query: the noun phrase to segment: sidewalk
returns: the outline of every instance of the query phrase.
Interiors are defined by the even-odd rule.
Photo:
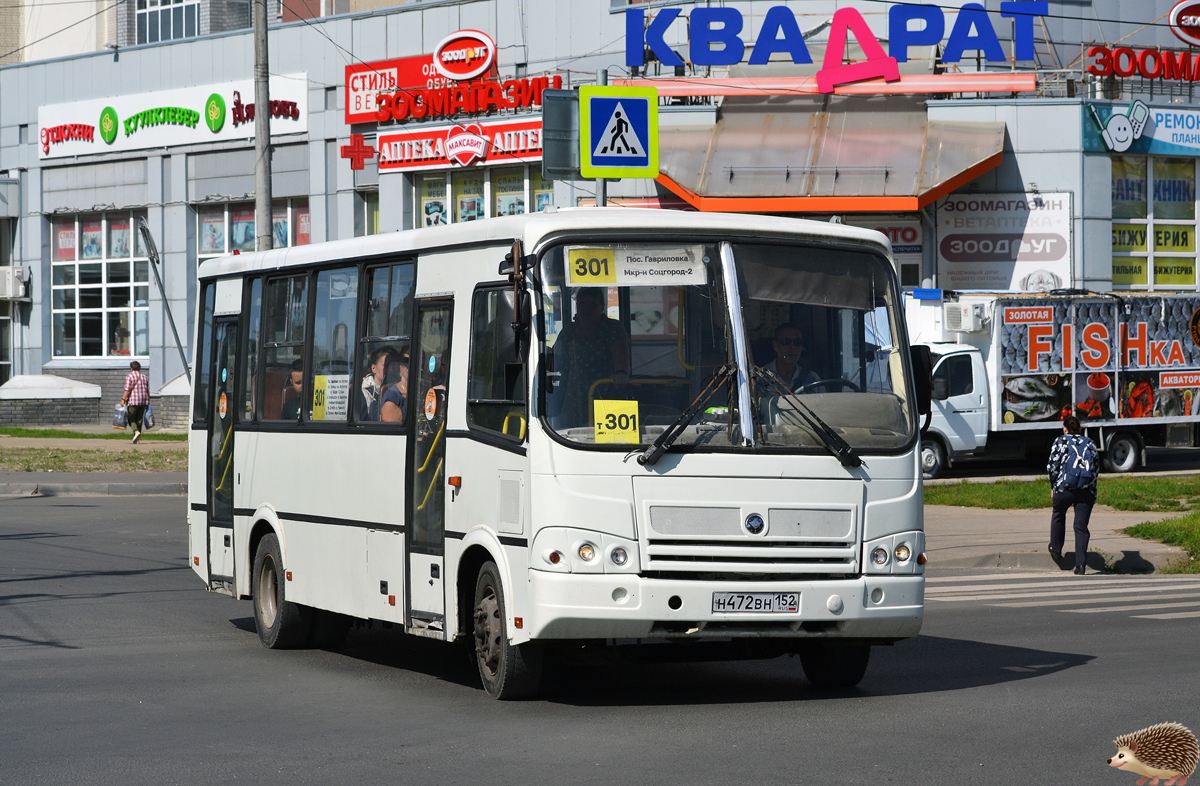
[[[1063,565],[1056,565],[1048,552],[1050,509],[1022,510],[1004,510],[926,505],[925,512],[926,549],[931,568],[1016,568],[1054,570],[1069,569],[1074,566],[1073,514],[1068,512]],[[1121,529],[1144,522],[1170,518],[1180,514],[1167,512],[1123,512],[1104,505],[1096,505],[1091,516],[1089,530],[1091,534],[1087,564],[1089,570],[1100,570],[1106,567],[1125,573],[1151,572],[1185,556],[1183,549],[1151,541],[1146,541],[1119,534]]]

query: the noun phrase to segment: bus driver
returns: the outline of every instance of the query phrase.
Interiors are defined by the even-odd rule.
[[[576,309],[575,320],[564,327],[554,346],[554,369],[560,373],[563,387],[561,418],[569,426],[585,426],[591,419],[588,403],[593,384],[599,380],[610,379],[617,384],[624,384],[629,380],[630,364],[630,345],[628,337],[620,322],[607,317],[605,311],[607,290],[602,287],[581,287],[575,297]]]

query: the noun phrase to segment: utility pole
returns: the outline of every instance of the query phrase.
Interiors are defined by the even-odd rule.
[[[271,189],[270,108],[269,90],[267,0],[253,0],[253,14],[255,61],[254,69],[255,91],[255,249],[259,251],[270,250],[273,246],[272,193]]]
[[[598,178],[595,182],[596,204],[599,208],[607,205],[606,182],[604,178]],[[597,84],[601,86],[608,86],[608,68],[602,68],[597,70]],[[586,133],[582,129],[580,133]]]

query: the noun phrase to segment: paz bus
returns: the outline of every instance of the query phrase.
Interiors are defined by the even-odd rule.
[[[535,696],[545,657],[596,647],[704,659],[797,656],[812,684],[852,686],[864,676],[871,647],[916,636],[922,622],[925,561],[918,431],[929,406],[928,359],[908,349],[895,267],[884,235],[842,225],[771,217],[583,207],[212,259],[200,265],[189,454],[189,560],[209,590],[252,601],[258,634],[267,648],[338,646],[356,621],[391,623],[411,634],[471,646],[486,693],[504,699]]]

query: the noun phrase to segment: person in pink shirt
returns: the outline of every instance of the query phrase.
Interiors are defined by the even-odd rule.
[[[127,416],[128,422],[134,429],[132,442],[136,444],[140,439],[146,410],[149,403],[148,380],[146,375],[142,373],[140,363],[135,360],[130,363],[131,372],[126,377],[122,402],[127,408]]]

